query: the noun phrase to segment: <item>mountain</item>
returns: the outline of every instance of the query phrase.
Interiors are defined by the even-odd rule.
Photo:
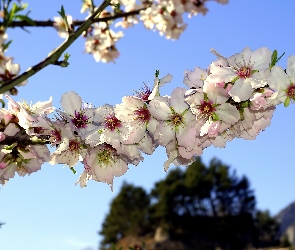
[[[294,247],[295,245],[295,200],[294,202],[290,204],[285,208],[282,210],[275,216],[278,221],[281,225],[280,230],[280,234],[282,238],[285,235],[287,235],[289,241]]]

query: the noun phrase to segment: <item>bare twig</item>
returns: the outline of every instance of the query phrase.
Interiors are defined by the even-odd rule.
[[[14,143],[19,143],[17,144],[23,146],[32,145],[41,145],[50,144],[50,143],[44,135],[39,138],[37,137],[32,137],[28,135],[25,131],[21,131],[19,132],[13,136],[8,136],[6,135],[4,140],[0,142],[0,145],[11,145]]]
[[[49,54],[44,60],[32,67],[28,69],[28,70],[17,77],[9,81],[4,83],[0,88],[0,93],[3,93],[7,91],[24,81],[44,68],[51,64],[55,65],[59,58],[72,43],[85,31],[94,23],[97,22],[97,16],[110,4],[110,0],[104,0],[104,2],[100,5],[98,9],[93,12],[86,21],[84,21],[78,29],[74,32],[70,34],[69,35],[67,39],[58,47],[51,52]]]

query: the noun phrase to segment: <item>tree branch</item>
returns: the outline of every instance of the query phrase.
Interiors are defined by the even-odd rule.
[[[33,25],[25,21],[15,21],[11,22],[7,28],[13,28],[22,27],[20,28],[29,27],[53,27],[53,25],[55,22],[51,20],[47,20],[43,21],[33,20],[35,24],[36,25]],[[140,9],[128,12],[120,13],[119,13],[115,15],[106,16],[101,18],[96,18],[95,22],[93,23],[100,22],[104,22],[130,16],[137,15],[141,12],[140,11],[147,9],[149,6],[149,5],[145,7]],[[82,25],[85,21],[86,20],[74,20],[73,23],[74,26],[78,26]],[[2,26],[4,22],[0,22],[0,26]]]
[[[19,131],[18,133],[13,136],[8,136],[6,135],[4,140],[0,142],[0,145],[11,145],[14,143],[19,143],[17,144],[23,146],[32,145],[41,145],[50,144],[50,142],[48,141],[46,136],[44,135],[37,137],[36,136],[34,137],[29,136],[25,131]]]
[[[28,69],[28,70],[17,77],[9,81],[4,83],[0,88],[0,94],[5,92],[24,81],[44,68],[51,64],[56,64],[56,63],[60,57],[71,44],[85,31],[94,23],[98,20],[97,16],[109,5],[110,1],[111,0],[104,0],[104,2],[100,5],[98,9],[93,12],[86,21],[84,21],[82,25],[74,32],[70,34],[69,35],[67,39],[58,47],[51,52],[49,54],[44,60],[32,67]]]

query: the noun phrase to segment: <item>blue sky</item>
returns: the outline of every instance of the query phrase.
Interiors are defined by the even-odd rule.
[[[140,25],[125,31],[125,37],[118,42],[118,48],[121,54],[115,64],[96,63],[90,55],[84,54],[84,39],[79,39],[68,51],[71,55],[69,68],[63,68],[50,66],[29,79],[28,85],[20,89],[16,100],[24,99],[30,101],[48,100],[52,95],[55,107],[59,108],[62,94],[69,91],[74,91],[80,94],[84,101],[91,102],[97,106],[107,103],[114,104],[120,103],[123,96],[131,94],[145,83],[152,85],[155,70],[159,69],[162,76],[168,73],[174,75],[173,82],[162,89],[161,94],[170,94],[172,90],[182,84],[184,70],[191,70],[196,66],[206,68],[215,58],[209,51],[214,48],[225,56],[229,56],[240,51],[247,46],[254,50],[262,46],[277,49],[279,53],[286,52],[279,64],[285,67],[288,56],[295,53],[294,18],[295,1],[248,0],[246,1],[230,1],[228,5],[208,4],[209,12],[205,17],[200,15],[187,20],[189,26],[179,40],[173,42],[160,37],[158,33],[149,31]],[[144,162],[136,167],[131,166],[128,172],[123,176],[114,180],[114,193],[106,184],[90,181],[87,188],[82,189],[74,185],[78,177],[61,165],[52,166],[47,164],[42,166],[42,170],[27,177],[16,177],[0,190],[0,220],[7,223],[0,230],[0,249],[11,250],[81,250],[87,248],[97,249],[100,238],[97,233],[109,208],[109,203],[117,195],[124,180],[150,190],[155,182],[166,177],[162,166],[167,157],[163,148],[158,148],[154,155],[146,157]],[[286,109],[282,105],[277,108],[271,124],[255,141],[235,140],[224,149],[207,148],[201,158],[207,164],[212,157],[217,157],[234,168],[239,176],[246,175],[249,179],[256,196],[258,209],[269,209],[273,215],[295,200],[295,168],[294,153],[295,131],[295,104]],[[62,42],[53,28],[30,28],[30,34],[18,29],[8,31],[9,37],[13,42],[8,52],[24,70],[40,61],[52,50]],[[28,2],[34,18],[40,20],[55,17],[62,3],[66,12],[77,18],[84,18],[80,13],[80,0],[62,1],[58,0],[42,1],[33,0]],[[82,166],[78,165],[77,170],[82,172]]]

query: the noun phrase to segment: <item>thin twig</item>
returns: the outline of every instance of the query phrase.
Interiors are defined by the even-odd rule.
[[[33,20],[35,24],[35,25],[29,23],[25,21],[14,21],[9,24],[8,28],[13,28],[22,27],[20,28],[27,27],[53,27],[53,25],[55,22],[56,21],[48,20],[43,21]],[[112,15],[100,18],[97,18],[94,23],[100,22],[104,22],[120,18],[125,17],[136,15],[137,15],[141,12],[140,11],[144,10],[148,8],[148,6],[143,8],[129,12],[119,13],[115,15]],[[78,26],[82,25],[85,21],[86,20],[73,20],[73,26]],[[0,22],[0,26],[2,26],[4,22]]]
[[[32,67],[28,69],[28,70],[17,77],[9,81],[4,83],[0,88],[0,94],[5,92],[24,81],[44,68],[51,64],[55,64],[56,62],[69,46],[85,31],[90,27],[90,25],[97,21],[97,16],[110,4],[110,0],[104,0],[104,2],[100,5],[98,9],[94,11],[92,15],[85,21],[83,23],[76,31],[69,35],[67,39],[58,47],[51,52],[49,54],[44,60]]]
[[[93,0],[91,0],[91,12],[92,14],[95,9],[95,6]]]

